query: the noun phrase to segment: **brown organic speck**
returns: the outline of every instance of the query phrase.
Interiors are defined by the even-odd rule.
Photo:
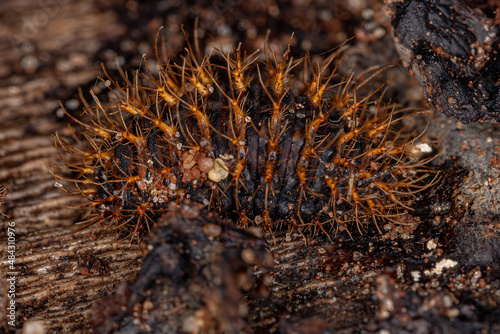
[[[153,309],[154,307],[153,303],[149,300],[146,300],[143,304],[143,309],[148,311]]]
[[[211,237],[218,237],[222,232],[222,228],[219,226],[221,225],[211,224],[207,224],[203,226],[203,232],[207,235]]]
[[[210,158],[206,157],[204,157],[199,159],[198,158],[198,162],[199,170],[203,173],[207,174],[211,171],[214,166],[214,160]]]

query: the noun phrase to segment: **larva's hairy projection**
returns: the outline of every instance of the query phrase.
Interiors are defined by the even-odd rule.
[[[201,57],[194,52],[189,43],[181,62],[160,64],[157,51],[158,69],[151,69],[146,60],[142,71],[115,81],[107,74],[101,79],[112,92],[113,100],[105,105],[93,94],[95,105],[87,107],[84,112],[87,121],[71,116],[75,122],[85,127],[83,143],[73,145],[56,135],[56,145],[65,164],[73,172],[70,178],[61,172],[53,171],[58,182],[72,181],[74,187],[63,186],[66,191],[87,197],[89,211],[81,225],[103,224],[103,232],[113,230],[124,236],[140,239],[168,207],[169,203],[188,199],[202,203],[244,227],[254,224],[272,231],[280,226],[309,235],[319,231],[328,235],[340,228],[350,230],[353,226],[362,232],[370,222],[379,228],[381,222],[398,223],[398,219],[409,210],[412,198],[434,182],[436,173],[425,165],[433,158],[419,158],[410,153],[420,136],[403,129],[401,122],[405,114],[373,97],[377,90],[366,96],[360,96],[357,91],[372,78],[358,82],[352,74],[338,79],[336,60],[338,51],[319,64],[314,64],[308,56],[298,62],[290,58],[290,48],[280,57],[267,45],[264,50],[247,55],[239,47],[229,54],[215,49],[211,56]]]

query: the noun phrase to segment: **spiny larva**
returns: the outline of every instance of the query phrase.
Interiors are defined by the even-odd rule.
[[[369,82],[372,76],[360,82],[351,74],[341,77],[337,76],[338,50],[318,65],[308,56],[296,61],[290,57],[290,45],[280,58],[267,43],[263,51],[245,53],[240,46],[231,52],[214,51],[202,58],[188,43],[180,62],[160,63],[157,50],[155,68],[150,68],[146,58],[142,71],[114,80],[104,71],[105,77],[100,79],[109,87],[112,99],[102,103],[92,91],[95,104],[86,108],[81,118],[70,116],[85,129],[80,143],[72,144],[56,135],[56,145],[65,164],[59,167],[72,172],[52,171],[58,183],[70,181],[73,185],[62,186],[67,192],[88,198],[88,214],[80,224],[84,226],[98,223],[104,225],[103,233],[110,230],[138,240],[147,233],[171,202],[179,203],[187,199],[201,203],[243,226],[256,225],[272,232],[280,226],[307,236],[319,231],[329,235],[334,230],[356,228],[362,232],[371,221],[378,229],[381,222],[396,223],[410,208],[411,199],[434,182],[436,173],[425,165],[433,158],[414,154],[416,141],[422,136],[406,130],[401,124],[404,113],[374,97],[376,90],[366,96],[359,96],[358,89]]]

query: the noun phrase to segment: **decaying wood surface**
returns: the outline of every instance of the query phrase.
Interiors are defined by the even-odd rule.
[[[137,247],[115,240],[113,236],[106,236],[97,241],[98,226],[75,231],[74,224],[83,213],[68,206],[78,204],[78,199],[68,195],[55,186],[55,182],[47,167],[59,161],[52,134],[57,133],[70,137],[72,131],[62,119],[58,101],[97,77],[100,66],[92,61],[95,54],[105,43],[119,39],[126,30],[113,9],[122,5],[122,1],[59,1],[10,0],[0,2],[0,112],[0,185],[8,188],[8,195],[1,209],[8,217],[1,217],[0,244],[0,270],[3,278],[7,272],[6,233],[6,222],[15,222],[16,240],[16,319],[17,331],[26,321],[40,321],[48,332],[55,333],[89,331],[89,312],[94,301],[113,292],[118,283],[132,279],[141,268],[141,254]],[[101,270],[95,269],[85,259],[90,256],[101,261],[105,268]],[[0,330],[5,326],[5,307],[2,307]],[[0,305],[6,305],[5,291],[1,291]],[[184,22],[173,21],[177,28]],[[184,40],[180,34],[178,40]]]
[[[75,224],[82,216],[82,212],[69,207],[79,201],[55,186],[55,180],[46,167],[59,162],[53,132],[71,137],[72,131],[59,109],[59,99],[73,99],[78,87],[91,83],[100,72],[96,54],[105,52],[105,44],[112,42],[116,45],[128,31],[119,10],[138,6],[135,1],[103,0],[80,1],[76,0],[9,0],[0,2],[0,186],[8,187],[8,195],[0,208],[9,218],[0,215],[0,272],[4,278],[8,269],[6,246],[7,222],[15,222],[16,240],[16,330],[21,333],[21,325],[38,320],[48,333],[89,332],[91,310],[98,299],[114,293],[116,287],[136,277],[142,266],[142,253],[137,246],[130,246],[127,241],[117,241],[111,234],[99,239],[99,226],[76,230]],[[482,266],[457,266],[457,258],[449,258],[452,236],[460,211],[438,215],[435,225],[417,229],[414,234],[401,238],[390,230],[373,239],[348,240],[336,238],[334,243],[325,238],[316,238],[306,246],[300,236],[275,235],[276,244],[269,243],[274,259],[267,298],[246,299],[249,309],[246,320],[255,333],[318,333],[392,330],[396,331],[447,332],[462,328],[472,331],[500,330],[500,316],[495,308],[500,302],[498,268],[488,262]],[[306,22],[301,28],[314,32],[318,25],[325,25],[322,33],[336,39],[355,32],[360,43],[352,49],[359,59],[371,54],[377,63],[386,64],[389,52],[367,52],[366,45],[388,31],[388,19],[383,17],[380,1],[365,0],[358,8],[342,1],[334,2],[342,11],[323,11],[319,1],[305,10],[293,6],[279,19],[274,1],[231,1],[237,15],[226,14],[228,21],[247,17],[254,26],[246,26],[239,30],[232,26],[235,35],[255,30],[246,37],[258,41],[268,28],[279,29],[278,20],[295,16],[302,19],[291,23]],[[150,30],[156,32],[160,24],[177,29],[171,36],[168,53],[178,52],[184,39],[179,30],[184,18],[195,15],[210,22],[219,22],[218,14],[232,9],[217,1],[206,11],[201,4],[193,12],[179,10],[183,3],[168,2],[169,10],[163,19],[149,18]],[[3,278],[0,287],[0,333],[6,326],[7,287]],[[365,12],[367,18],[357,30],[352,27],[364,10],[363,4],[373,6],[375,13]],[[419,89],[397,92],[416,103],[422,96]],[[456,265],[448,277],[436,269],[442,261]],[[462,177],[450,178],[444,198],[448,199]],[[352,21],[327,16],[337,12],[357,17]],[[162,313],[149,308],[137,316],[148,322],[148,315]],[[313,33],[314,37],[302,44],[315,46],[324,37]],[[387,49],[387,40],[378,39],[380,49]],[[246,5],[255,7],[256,15],[249,15]],[[310,14],[309,9],[323,15],[321,20]],[[408,77],[400,74],[405,86]],[[158,290],[176,289],[171,285]],[[287,30],[285,44],[290,41]]]
[[[57,152],[54,145],[53,133],[69,133],[65,122],[58,122],[55,112],[59,105],[56,92],[65,89],[73,90],[97,76],[98,68],[92,62],[93,55],[104,41],[116,38],[124,31],[117,21],[115,12],[103,9],[104,1],[51,1],[46,2],[28,1],[3,1],[0,5],[0,122],[0,184],[8,189],[6,201],[0,209],[9,217],[0,217],[1,269],[4,274],[7,269],[6,240],[7,222],[15,222],[16,240],[16,283],[17,329],[27,320],[41,320],[50,332],[73,332],[77,329],[88,330],[87,319],[92,301],[112,292],[119,281],[132,278],[141,266],[140,253],[137,248],[108,236],[96,241],[96,228],[74,230],[74,222],[82,213],[68,206],[76,204],[75,199],[54,186],[54,179],[46,166],[57,162]],[[107,264],[104,271],[93,271],[84,260],[88,254]]]

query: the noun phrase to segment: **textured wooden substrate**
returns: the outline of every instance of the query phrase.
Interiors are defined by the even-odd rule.
[[[112,291],[118,282],[132,279],[141,266],[139,251],[108,236],[95,243],[96,229],[72,230],[80,213],[68,207],[75,199],[54,188],[54,181],[44,164],[56,162],[57,153],[52,143],[54,131],[70,136],[72,131],[53,112],[58,106],[58,98],[67,101],[66,96],[84,84],[94,82],[99,66],[91,63],[98,49],[110,41],[120,38],[129,43],[130,30],[118,22],[118,12],[124,8],[122,0],[64,1],[10,0],[0,2],[0,184],[9,188],[9,195],[1,209],[16,223],[18,279],[18,321],[38,320],[44,324],[48,333],[75,332],[88,332],[89,311],[96,299]],[[438,326],[442,333],[456,328],[500,332],[500,316],[495,308],[500,302],[498,266],[450,268],[444,275],[427,276],[423,271],[434,268],[440,260],[449,260],[450,236],[446,232],[432,233],[424,231],[407,240],[393,238],[389,231],[374,242],[363,240],[330,243],[326,240],[304,247],[301,237],[284,242],[286,236],[276,236],[276,245],[270,245],[276,257],[268,299],[249,301],[249,323],[256,333],[323,333],[327,328],[338,333],[366,332],[432,330]],[[185,17],[217,18],[212,11],[187,3],[192,10],[169,8],[166,23],[151,17],[158,15],[156,8],[143,22],[151,23],[148,33],[153,38],[159,24],[174,27],[168,39],[170,46],[175,45],[175,56],[181,47],[183,37],[178,30]],[[320,21],[308,10],[330,14],[316,0],[316,7],[308,4],[307,12],[291,5],[293,22]],[[386,44],[374,53],[364,41],[358,52],[363,61],[372,57],[378,65],[387,62]],[[0,226],[0,274],[5,272],[5,219]],[[32,23],[48,12],[49,17],[29,36],[23,36],[23,24]],[[0,286],[0,317],[3,322],[6,302],[4,280]],[[282,27],[276,19],[265,15],[261,29]],[[259,17],[237,6],[238,15],[224,15],[231,18]],[[448,149],[464,142],[462,136],[451,140],[443,139]],[[406,76],[396,84],[398,93],[406,94]],[[479,143],[488,143],[482,130],[472,135]],[[334,20],[328,20],[328,33],[346,34],[335,29]],[[483,160],[474,157],[475,162],[488,168],[491,157],[487,155]],[[122,53],[116,43],[107,59]],[[443,212],[441,218],[443,229],[448,230],[448,218]],[[469,150],[465,144],[455,155],[464,157]],[[270,14],[269,8],[270,0],[258,10]],[[477,242],[463,244],[477,253]],[[446,125],[446,129],[458,133],[454,125]],[[436,247],[432,252],[426,247],[432,243]],[[471,202],[481,203],[475,194]],[[344,15],[345,11],[330,11],[335,14]],[[467,137],[467,142],[473,147],[477,145]],[[459,312],[461,319],[449,318]],[[418,91],[413,101],[418,101],[421,95]],[[6,324],[0,321],[0,334]],[[279,6],[288,7],[288,3],[278,2]],[[442,127],[441,120],[433,123]],[[437,133],[444,136],[440,128]]]
[[[0,9],[0,185],[7,187],[8,194],[0,210],[9,216],[0,218],[0,264],[3,284],[7,268],[6,240],[7,222],[16,222],[16,275],[17,329],[27,320],[41,320],[48,332],[72,332],[76,329],[86,330],[89,309],[94,300],[112,292],[117,282],[133,278],[141,263],[138,247],[130,247],[127,241],[117,243],[111,235],[95,242],[96,228],[73,230],[74,223],[82,212],[69,207],[77,201],[54,186],[54,180],[46,166],[58,162],[52,134],[57,132],[69,135],[70,131],[65,122],[58,122],[54,111],[60,106],[56,96],[62,91],[73,90],[98,76],[98,65],[92,64],[92,58],[103,42],[117,38],[124,30],[117,20],[116,12],[105,8],[115,2],[89,1],[1,1]],[[90,255],[107,264],[106,271],[96,272],[86,268],[84,258]],[[0,304],[8,302],[1,285]],[[4,307],[2,307],[0,333],[4,325]]]
[[[43,321],[47,328],[60,333],[67,332],[73,332],[78,329],[88,330],[87,326],[89,310],[93,301],[113,292],[116,285],[121,281],[133,279],[141,265],[140,252],[137,247],[130,247],[127,242],[116,242],[113,237],[105,237],[96,242],[90,238],[91,233],[95,232],[95,228],[77,231],[66,228],[56,228],[23,237],[18,243],[19,253],[25,254],[17,259],[19,270],[17,300],[21,314],[24,319]],[[105,269],[100,272],[88,267],[82,258],[90,256],[105,264]]]

